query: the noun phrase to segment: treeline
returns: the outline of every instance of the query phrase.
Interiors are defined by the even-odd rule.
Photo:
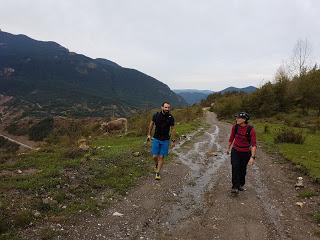
[[[225,119],[232,118],[235,113],[239,111],[246,111],[255,117],[261,118],[264,117],[271,117],[279,113],[290,113],[294,112],[301,115],[311,115],[320,116],[320,69],[315,65],[311,70],[305,71],[300,74],[290,78],[284,71],[279,70],[276,75],[273,83],[269,82],[265,84],[255,92],[250,94],[238,93],[214,94],[209,95],[207,99],[201,102],[201,106],[210,106],[212,111],[216,112],[219,118],[223,118]]]

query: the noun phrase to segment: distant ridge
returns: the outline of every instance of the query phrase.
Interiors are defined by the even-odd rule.
[[[174,89],[173,91],[179,95],[190,105],[197,103],[198,103],[203,99],[204,99],[214,91],[209,90],[205,90],[189,89]]]
[[[25,114],[40,115],[47,115],[103,116],[118,115],[128,115],[141,109],[159,107],[163,101],[170,101],[176,107],[188,104],[182,98],[176,94],[165,84],[154,78],[134,69],[125,68],[109,60],[100,58],[94,59],[72,52],[57,43],[50,41],[38,41],[21,34],[16,35],[0,31],[0,94],[14,97],[14,102],[8,103],[17,107],[24,106]]]
[[[174,89],[173,91],[182,97],[183,97],[186,102],[190,105],[197,103],[198,103],[202,100],[207,98],[208,95],[215,93],[237,92],[242,92],[249,93],[253,92],[257,90],[257,88],[253,86],[249,86],[243,88],[229,87],[220,91],[215,92],[210,90],[187,89]]]
[[[219,93],[234,92],[242,92],[249,93],[253,92],[257,90],[257,88],[253,86],[247,86],[249,87],[239,88],[233,87],[229,87],[220,91],[219,92]]]

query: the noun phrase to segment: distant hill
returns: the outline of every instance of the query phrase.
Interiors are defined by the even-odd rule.
[[[188,89],[174,89],[173,91],[179,95],[190,105],[197,103],[206,98],[209,94],[213,93],[214,92],[210,90],[206,90]]]
[[[198,103],[202,100],[206,99],[210,94],[217,93],[236,92],[242,92],[249,93],[253,92],[257,90],[257,88],[253,86],[250,86],[243,88],[229,87],[220,91],[215,92],[210,90],[206,90],[188,89],[174,89],[173,91],[179,95],[190,105],[197,103]]]
[[[219,92],[219,93],[234,92],[242,92],[249,93],[253,92],[257,90],[257,88],[253,86],[247,86],[249,87],[239,88],[233,87],[229,87],[220,91]]]
[[[174,107],[187,105],[183,98],[174,93],[168,86],[154,78],[134,69],[126,68],[106,59],[93,59],[83,55],[71,52],[57,43],[34,40],[24,35],[16,35],[0,31],[0,93],[4,96],[14,96],[13,100],[6,103],[12,107],[24,106],[24,114],[44,115],[48,114],[55,115],[96,116],[110,116],[113,112],[117,115],[127,115],[140,109],[159,107],[164,100],[170,101]]]

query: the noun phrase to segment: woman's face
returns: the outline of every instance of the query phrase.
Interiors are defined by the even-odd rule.
[[[236,121],[236,123],[240,125],[241,124],[245,122],[245,119],[239,118],[237,116]]]

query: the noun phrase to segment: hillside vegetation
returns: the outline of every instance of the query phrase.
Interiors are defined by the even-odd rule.
[[[265,84],[256,91],[250,94],[237,93],[217,94],[210,95],[206,100],[201,103],[204,106],[209,106],[213,103],[212,108],[218,115],[218,117],[227,119],[233,116],[237,111],[246,111],[250,112],[252,116],[259,118],[268,117],[278,114],[296,113],[297,117],[304,116],[320,116],[320,70],[316,67],[315,67],[309,71],[305,72],[300,76],[296,76],[291,79],[284,74],[278,74],[275,79],[274,83],[269,82]]]
[[[302,71],[300,74],[290,77],[283,71],[278,71],[273,83],[269,82],[265,84],[256,91],[250,94],[238,93],[213,94],[201,103],[204,106],[210,106],[211,111],[214,111],[220,119],[224,119],[233,122],[235,113],[242,111],[248,112],[252,118],[252,124],[257,127],[258,135],[258,140],[262,140],[269,149],[274,152],[279,152],[287,159],[295,163],[298,169],[309,175],[316,181],[320,181],[320,149],[318,145],[320,140],[320,69],[316,66],[311,69]]]
[[[74,120],[70,122],[55,119],[54,127],[44,140],[45,141],[40,150],[22,154],[18,152],[16,147],[0,137],[0,147],[7,147],[8,151],[0,151],[0,174],[1,178],[0,187],[0,239],[22,239],[18,232],[31,224],[35,225],[42,222],[60,222],[67,221],[72,216],[88,212],[98,214],[101,209],[109,206],[112,202],[125,196],[130,187],[134,186],[141,176],[152,174],[153,164],[150,153],[150,149],[145,145],[147,126],[154,110],[140,113],[128,119],[129,131],[127,135],[117,133],[104,135],[95,121]],[[177,135],[185,134],[198,128],[202,123],[202,109],[198,106],[194,106],[183,109],[177,109],[173,111],[176,122]],[[47,119],[37,124],[34,130],[34,136],[39,137],[38,131],[47,126],[52,126],[52,119]],[[52,230],[44,228],[39,234],[46,236],[55,236]],[[82,149],[78,147],[79,139],[85,139],[88,149]]]
[[[24,35],[16,35],[0,31],[0,95],[14,97],[5,104],[6,108],[15,110],[22,109],[24,115],[41,117],[58,115],[78,117],[89,116],[128,116],[143,108],[151,108],[159,106],[165,98],[175,106],[183,106],[187,103],[172,91],[167,85],[154,78],[134,69],[126,68],[106,59],[94,59],[80,54],[74,53],[54,42],[37,41]]]

